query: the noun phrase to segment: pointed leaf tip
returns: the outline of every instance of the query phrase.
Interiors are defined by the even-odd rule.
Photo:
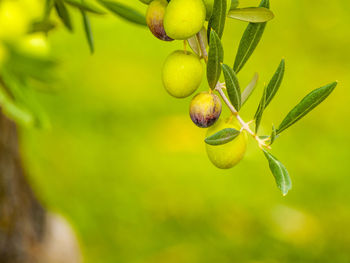
[[[328,97],[333,91],[337,87],[337,82],[334,82],[317,89],[316,89],[304,97],[287,115],[284,119],[279,126],[277,130],[277,135],[298,121],[311,111]]]
[[[269,163],[269,166],[272,173],[275,179],[277,186],[281,191],[284,197],[285,196],[286,196],[289,191],[292,187],[292,183],[288,172],[284,165],[276,158],[270,153],[265,150],[263,150],[263,152]]]

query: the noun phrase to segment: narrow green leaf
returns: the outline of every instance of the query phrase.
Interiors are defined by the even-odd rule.
[[[230,5],[229,9],[232,10],[238,7],[239,3],[239,1],[237,0],[232,0],[231,3],[231,7]]]
[[[27,126],[31,126],[33,123],[33,118],[31,114],[24,109],[15,104],[10,98],[1,86],[0,88],[0,105],[2,109],[3,112],[11,119],[20,124]]]
[[[214,89],[220,77],[221,73],[221,65],[223,61],[224,51],[219,37],[216,32],[212,30],[210,34],[209,51],[208,55],[207,72],[207,78],[210,89]]]
[[[9,54],[10,59],[6,62],[6,69],[11,72],[15,75],[26,78],[28,77],[44,82],[49,82],[57,78],[53,71],[54,68],[57,64],[57,62],[49,58],[32,57],[18,52],[14,49],[9,46],[8,48]]]
[[[99,8],[92,4],[88,2],[79,0],[64,0],[64,2],[83,11],[89,12],[97,14],[105,14],[105,12]]]
[[[258,73],[255,73],[252,79],[245,89],[244,90],[242,94],[242,98],[241,99],[242,103],[242,107],[249,98],[255,89],[255,88],[257,85],[259,77]]]
[[[288,172],[284,165],[271,154],[265,150],[263,150],[264,154],[267,159],[268,160],[270,169],[272,173],[275,178],[276,183],[278,187],[281,191],[284,196],[287,195],[288,191],[292,188],[292,183]]]
[[[37,101],[35,93],[33,87],[31,87],[25,79],[20,79],[16,76],[10,73],[6,69],[2,73],[3,84],[6,86],[6,90],[11,98],[7,102],[11,107],[17,114],[21,114],[22,118],[26,116],[27,119],[30,115],[30,122],[26,123],[23,123],[23,119],[21,122],[23,124],[34,126],[41,128],[47,128],[50,126],[48,118],[45,112]],[[19,116],[17,116],[17,122],[18,120]]]
[[[228,17],[239,20],[254,23],[261,23],[269,21],[273,19],[274,15],[271,10],[268,9],[263,7],[249,7],[247,8],[233,9],[228,13]]]
[[[239,82],[235,73],[232,68],[225,64],[223,64],[222,67],[226,84],[226,88],[227,90],[228,96],[232,104],[238,112],[240,110],[241,106],[241,93],[240,89]]]
[[[193,51],[195,53],[200,57],[202,57],[202,53],[200,47],[197,37],[197,35],[195,35],[188,39],[187,41],[189,45]],[[209,46],[208,45],[208,41],[205,27],[203,27],[201,31],[199,33],[204,43],[205,47]]]
[[[265,85],[262,97],[258,107],[257,111],[255,115],[255,124],[256,124],[255,128],[255,132],[257,133],[259,129],[262,117],[265,107],[267,91],[267,89]]]
[[[116,15],[124,19],[129,21],[140,25],[147,26],[146,20],[144,15],[141,14],[137,11],[123,4],[116,2],[109,1],[103,0],[99,0],[100,3],[110,11]]]
[[[272,145],[277,137],[277,131],[274,125],[272,127],[272,132],[270,138],[270,145]]]
[[[58,15],[65,26],[68,30],[73,31],[73,26],[71,20],[71,18],[69,12],[67,8],[62,0],[55,0],[55,8]]]
[[[226,18],[226,16],[227,0],[214,0],[213,11],[208,23],[208,39],[212,28],[217,34],[221,40],[221,36],[222,37],[224,29]]]
[[[288,114],[279,126],[277,130],[277,134],[279,134],[286,129],[298,121],[322,102],[330,95],[337,85],[337,82],[334,82],[327,85],[317,89],[308,94],[307,96],[302,99],[300,103],[293,108]]]
[[[262,23],[249,23],[249,24],[246,29],[240,42],[237,53],[233,68],[236,73],[237,74],[241,70],[248,60],[256,48],[262,36],[266,26],[266,22]],[[262,0],[260,6],[261,7],[269,8],[269,0]]]
[[[81,11],[83,22],[84,29],[86,37],[89,47],[91,53],[94,53],[94,43],[93,36],[89,19],[85,11]]]
[[[285,62],[283,58],[267,87],[266,100],[264,109],[266,109],[269,104],[275,96],[282,82],[285,70]]]
[[[285,61],[286,60],[282,59],[274,75],[269,83],[267,87],[267,97],[265,107],[266,108],[272,100],[276,94],[282,82],[284,76],[285,68]]]
[[[52,9],[54,6],[54,0],[47,0],[45,1],[44,14],[43,19],[44,21],[48,19],[50,16]]]
[[[225,144],[235,139],[240,133],[241,132],[237,130],[232,128],[226,128],[206,138],[205,141],[207,144],[216,146],[219,145]]]
[[[56,24],[52,21],[48,19],[44,19],[46,20],[39,21],[35,21],[31,26],[28,33],[31,33],[42,32],[46,33],[52,30],[56,27]]]

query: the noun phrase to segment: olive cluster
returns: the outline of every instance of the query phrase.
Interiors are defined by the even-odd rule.
[[[195,38],[200,31],[205,30],[205,22],[210,18],[213,8],[214,0],[172,0],[168,2],[167,0],[139,0],[142,2],[149,5],[146,14],[146,21],[149,28],[153,35],[162,41],[187,40]],[[172,96],[176,98],[185,98],[191,95],[197,90],[201,83],[204,75],[204,67],[200,56],[187,50],[177,50],[168,56],[164,64],[162,72],[162,78],[163,84],[167,92]],[[210,127],[207,132],[207,137],[223,129],[230,128],[241,129],[240,124],[232,118],[225,120],[219,120],[222,109],[220,98],[209,89],[209,91],[201,92],[195,95],[190,104],[190,116],[194,124],[201,128],[206,128]],[[246,149],[247,135],[243,131],[236,139],[224,145],[218,146],[206,145],[207,152],[210,160],[219,168],[226,169],[230,168],[237,164],[243,157]],[[227,0],[229,6],[231,6],[231,0]]]

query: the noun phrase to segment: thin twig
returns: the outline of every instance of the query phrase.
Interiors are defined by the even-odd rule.
[[[227,97],[223,90],[225,83],[222,83],[218,82],[215,88],[215,89],[219,94],[232,113],[236,118],[241,125],[242,126],[242,130],[244,130],[252,136],[257,142],[260,148],[266,148],[270,149],[271,148],[267,143],[267,139],[260,139],[258,135],[253,131],[250,128],[249,123],[246,123],[241,117],[238,112],[231,103]],[[199,45],[205,61],[207,64],[208,58],[208,54],[202,37],[200,33],[197,33],[197,39],[199,43]]]

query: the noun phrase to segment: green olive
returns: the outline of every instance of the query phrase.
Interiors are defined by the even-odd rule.
[[[247,145],[247,135],[245,131],[242,131],[240,135],[239,135],[232,141],[222,145],[214,146],[206,144],[206,148],[207,154],[211,162],[217,167],[221,169],[228,169],[233,167],[239,163],[243,158],[245,154]],[[215,123],[212,127],[208,129],[206,137],[210,136],[226,128],[233,128],[237,130],[241,130],[241,126],[235,118],[231,118],[233,119],[220,120]]]
[[[183,98],[187,97],[193,93],[199,86],[202,80],[203,76],[203,65],[200,60],[199,57],[190,52],[178,50],[169,55],[164,64],[162,72],[162,78],[165,89],[167,90],[169,94],[177,98]]]
[[[219,118],[221,113],[222,107],[221,102],[218,96],[212,93],[206,92],[201,92],[194,97],[191,102],[190,107],[190,116],[192,120],[198,127],[205,128],[212,126]]]
[[[147,10],[146,17],[146,21],[149,28],[153,35],[155,36],[159,39],[166,41],[170,41],[174,40],[167,36],[165,32],[163,24],[165,11],[168,4],[169,3],[165,0],[154,0],[149,6]]]
[[[197,33],[201,30],[205,21],[206,13],[205,4],[204,6],[203,0],[172,0],[169,4],[166,11],[164,19],[164,25],[165,31],[170,38],[181,40],[188,39]]]

